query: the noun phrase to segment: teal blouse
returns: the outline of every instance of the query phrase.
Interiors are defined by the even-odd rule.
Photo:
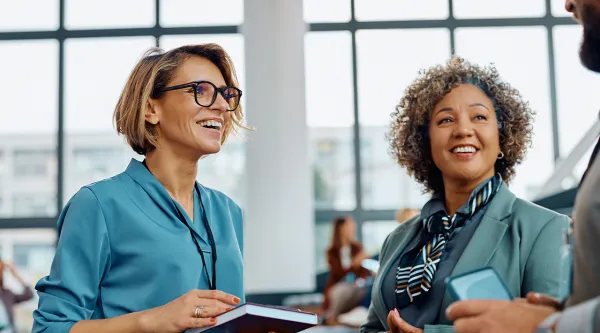
[[[166,190],[141,162],[133,159],[124,173],[84,187],[67,203],[58,220],[58,242],[50,273],[36,284],[39,297],[38,309],[33,312],[34,322],[32,332],[66,333],[79,320],[108,318],[161,306],[194,289],[210,289],[201,259],[189,230],[178,217],[177,204],[171,198]],[[212,231],[218,256],[216,264],[216,288],[245,300],[243,280],[243,223],[241,208],[224,194],[197,184],[206,212],[202,211],[199,198],[195,195],[193,224],[187,214],[181,215],[187,220],[204,255],[210,278],[213,271],[209,239],[202,220],[205,212]]]

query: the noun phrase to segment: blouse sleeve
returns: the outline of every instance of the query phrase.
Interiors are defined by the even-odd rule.
[[[58,229],[59,239],[49,275],[41,279],[35,287],[39,295],[39,301],[38,308],[33,312],[34,321],[32,332],[37,333],[45,332],[52,333],[68,333],[71,327],[78,321],[90,319],[96,306],[100,285],[104,275],[110,266],[110,251],[108,235],[104,215],[95,194],[88,188],[82,188],[70,201],[63,210],[58,221]]]

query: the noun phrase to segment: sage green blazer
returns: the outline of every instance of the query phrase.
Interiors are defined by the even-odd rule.
[[[540,292],[558,297],[561,272],[559,257],[564,235],[569,226],[569,218],[565,216],[518,198],[503,184],[490,202],[478,227],[451,274],[455,275],[484,267],[492,267],[498,272],[514,297],[523,297],[529,292]],[[389,331],[387,323],[388,311],[383,300],[383,292],[393,293],[393,290],[382,290],[383,280],[390,269],[396,269],[395,265],[399,256],[412,239],[420,232],[424,224],[418,216],[402,224],[387,237],[382,247],[380,257],[380,268],[375,279],[372,294],[372,300],[367,320],[361,327],[360,332],[366,333]],[[438,316],[439,325],[426,325],[423,333],[453,332],[452,323],[445,317],[445,310],[454,301],[446,290]]]

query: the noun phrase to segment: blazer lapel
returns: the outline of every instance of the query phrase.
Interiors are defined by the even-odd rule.
[[[457,263],[452,273],[452,276],[468,272],[477,268],[486,267],[497,249],[508,227],[506,220],[512,213],[512,207],[516,199],[515,195],[509,191],[505,184],[502,184],[495,196],[490,203],[481,221],[471,239]],[[449,293],[446,291],[440,311],[439,323],[444,323],[448,322],[445,316],[445,310],[453,301]]]
[[[391,269],[396,269],[395,264],[398,257],[409,243],[422,228],[422,222],[419,216],[415,220],[406,222],[400,227],[392,233],[388,242],[388,248],[385,250],[391,255],[386,255],[386,259],[380,258],[382,260],[380,270],[375,279],[373,288],[376,292],[373,293],[373,306],[380,320],[388,330],[387,323],[388,310],[383,299],[383,280]]]

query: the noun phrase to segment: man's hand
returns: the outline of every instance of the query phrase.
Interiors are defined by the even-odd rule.
[[[467,300],[458,302],[451,305],[446,312],[448,319],[454,321],[454,328],[457,333],[533,333],[542,321],[556,311],[553,307],[534,305],[521,301],[478,300]]]
[[[387,318],[388,324],[391,333],[423,333],[423,330],[415,327],[409,324],[401,318],[399,312],[395,309],[390,311]]]

